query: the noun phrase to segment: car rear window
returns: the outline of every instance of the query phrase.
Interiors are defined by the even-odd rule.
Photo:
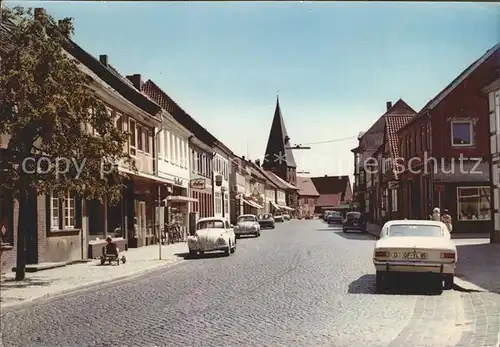
[[[394,225],[390,226],[388,233],[389,236],[404,237],[406,236],[411,237],[439,237],[443,236],[441,227],[434,225],[415,225],[409,224],[407,225]]]
[[[346,218],[349,219],[359,219],[361,215],[360,213],[355,212],[353,213],[347,213]]]

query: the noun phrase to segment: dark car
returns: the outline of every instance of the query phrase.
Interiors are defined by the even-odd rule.
[[[325,211],[322,216],[323,219],[326,223],[327,221],[328,216],[334,211]]]
[[[366,230],[366,224],[363,218],[362,217],[360,212],[348,212],[345,219],[343,228],[343,232],[347,232],[352,230],[354,231],[358,231],[365,232]]]
[[[343,218],[341,213],[339,212],[330,212],[328,215],[326,220],[328,224],[342,224],[343,222]]]
[[[262,229],[267,228],[275,229],[275,221],[272,215],[273,214],[262,214],[257,217],[259,225]]]

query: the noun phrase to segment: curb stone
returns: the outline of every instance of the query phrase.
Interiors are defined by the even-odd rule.
[[[184,259],[180,258],[173,261],[164,259],[165,263],[155,265],[155,266],[131,272],[131,273],[120,275],[112,278],[93,281],[80,286],[73,287],[51,293],[44,294],[44,295],[20,301],[10,303],[0,304],[0,309],[2,314],[10,312],[24,309],[24,307],[46,299],[51,299],[70,294],[72,294],[90,289],[90,288],[113,283],[139,276],[157,270],[161,268],[175,265],[184,261]]]

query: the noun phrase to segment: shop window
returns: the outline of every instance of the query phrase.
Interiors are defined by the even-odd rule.
[[[472,122],[468,121],[454,121],[456,122],[451,122],[451,126],[452,146],[470,146],[474,144],[473,133],[473,127]]]
[[[457,219],[470,221],[473,220],[491,220],[490,209],[490,186],[482,186],[480,187],[457,187],[457,194],[458,199],[457,207],[458,215]]]
[[[75,227],[75,196],[71,193],[66,193],[64,197],[60,198],[56,196],[52,193],[50,196],[50,212],[51,230],[66,229],[70,229]]]
[[[214,206],[214,210],[215,214],[221,214],[222,212],[222,200],[221,193],[219,192],[215,192]]]

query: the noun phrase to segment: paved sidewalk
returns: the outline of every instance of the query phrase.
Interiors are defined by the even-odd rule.
[[[127,260],[125,264],[101,266],[99,260],[78,264],[32,273],[26,273],[26,280],[18,282],[14,281],[15,274],[11,271],[2,277],[0,288],[0,309],[22,304],[31,301],[47,297],[70,292],[116,280],[122,279],[176,263],[184,259],[176,254],[188,252],[186,242],[172,245],[162,246],[162,260],[159,260],[159,246],[155,245],[132,249],[119,253],[126,256]]]
[[[490,244],[488,237],[476,238],[461,238],[464,236],[454,238],[454,242],[457,247],[458,259],[455,283],[460,289],[468,291],[488,291],[500,294],[500,244]],[[376,237],[379,236],[381,228],[375,224],[367,223],[367,232]]]

